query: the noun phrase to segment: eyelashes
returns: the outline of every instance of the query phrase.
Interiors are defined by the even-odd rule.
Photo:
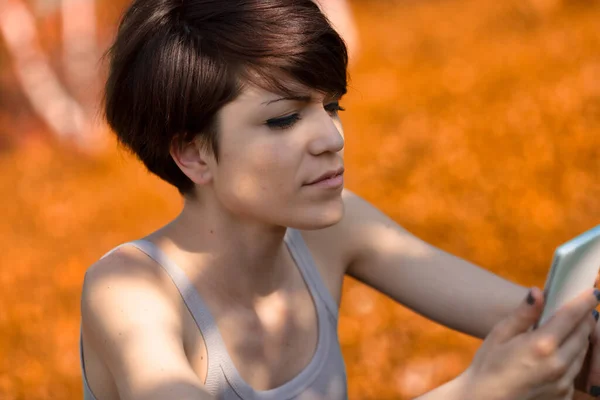
[[[337,115],[339,111],[345,111],[345,109],[340,106],[339,103],[340,102],[334,102],[328,104],[324,107],[326,111],[335,116]]]
[[[296,113],[285,117],[270,119],[266,121],[266,125],[270,128],[276,130],[283,130],[288,129],[295,125],[301,118],[300,114]],[[337,117],[340,110],[341,112],[346,110],[340,106],[338,102],[333,102],[324,106],[324,109],[333,117]]]
[[[267,120],[266,125],[272,129],[286,129],[291,127],[297,122],[301,119],[300,114],[293,114],[286,117]]]

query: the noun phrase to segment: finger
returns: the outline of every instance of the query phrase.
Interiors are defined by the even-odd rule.
[[[587,346],[577,354],[575,358],[571,363],[567,371],[563,378],[571,384],[573,384],[577,376],[581,370],[585,361],[587,353]]]
[[[498,324],[494,328],[490,334],[497,341],[501,343],[505,342],[519,334],[526,332],[539,318],[543,310],[544,298],[543,292],[538,287],[532,287],[527,296],[522,302],[511,314]]]
[[[590,342],[594,345],[599,342],[598,341],[600,333],[600,328],[598,322],[600,317],[600,313],[595,309],[593,311],[593,316],[596,322],[594,326],[594,330],[591,336],[590,337]]]
[[[581,354],[585,355],[589,346],[589,336],[592,332],[594,319],[590,316],[583,319],[577,327],[558,349],[555,356],[559,362],[563,362],[571,366]]]
[[[575,393],[575,389],[573,385],[571,385],[571,386],[568,393],[564,398],[564,400],[573,400],[574,395]]]
[[[575,393],[575,386],[574,381],[576,377],[581,369],[585,359],[587,352],[587,347],[579,354],[569,368],[567,372],[562,379],[561,385],[559,385],[563,387],[561,388],[568,387],[568,392],[564,399],[568,400],[572,400]]]
[[[598,304],[600,292],[595,289],[588,289],[563,306],[544,324],[534,333],[543,337],[553,336],[561,343],[566,339],[577,326],[580,321],[585,317],[591,314],[592,311]]]
[[[597,324],[592,335],[592,349],[589,364],[589,370],[587,378],[587,390],[591,395],[596,396],[600,395],[600,341],[598,340],[599,332],[598,324]]]
[[[549,400],[552,399],[558,400],[571,399],[574,394],[575,390],[574,380],[582,366],[587,351],[581,351],[563,373],[559,374],[555,376],[542,386],[534,390],[530,398]]]
[[[586,355],[580,371],[574,382],[576,390],[584,393],[588,393],[590,386],[588,380],[590,373],[590,367],[592,356],[593,351],[593,347],[591,343],[590,343],[586,352]]]
[[[527,397],[528,399],[543,400],[572,400],[575,393],[575,389],[572,384],[565,388],[559,387],[556,386],[556,382],[551,384],[547,384],[543,386],[530,391]]]

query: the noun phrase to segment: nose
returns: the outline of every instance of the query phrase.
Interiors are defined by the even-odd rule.
[[[339,153],[344,147],[344,137],[341,131],[341,124],[336,124],[328,113],[324,112],[324,117],[321,121],[318,126],[315,126],[315,131],[316,133],[313,138],[309,143],[309,151],[311,154],[316,156],[325,153]]]

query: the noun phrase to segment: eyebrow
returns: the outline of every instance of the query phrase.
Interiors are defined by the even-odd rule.
[[[299,96],[294,96],[284,97],[261,103],[264,105],[269,105],[276,102],[283,101],[298,101],[307,103],[311,101],[312,97],[309,95],[297,95]]]

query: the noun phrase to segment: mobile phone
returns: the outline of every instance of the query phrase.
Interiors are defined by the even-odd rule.
[[[547,277],[544,289],[545,300],[544,309],[539,321],[535,324],[534,329],[543,324],[563,305],[573,299],[585,290],[594,286],[600,267],[600,225],[559,246],[555,251],[550,270]]]

